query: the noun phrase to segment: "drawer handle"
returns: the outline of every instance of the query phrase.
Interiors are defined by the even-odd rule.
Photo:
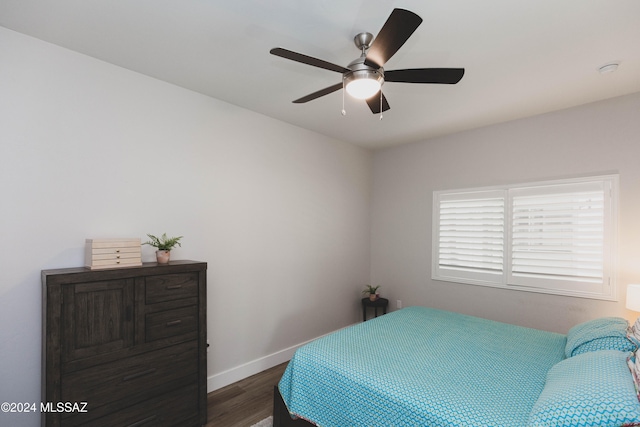
[[[122,381],[128,381],[144,376],[155,373],[156,372],[156,368],[152,368],[150,369],[133,374],[125,376]]]
[[[180,284],[176,284],[174,285],[169,285],[165,288],[169,290],[175,289],[179,289],[183,286]]]
[[[157,418],[156,414],[151,416],[144,419],[129,425],[126,427],[136,427],[141,426],[147,423],[156,419]]]
[[[166,323],[166,325],[167,327],[176,326],[180,324],[181,324],[182,320],[178,319],[178,320],[171,321]]]
[[[120,253],[120,250],[117,250],[114,252],[119,253]]]

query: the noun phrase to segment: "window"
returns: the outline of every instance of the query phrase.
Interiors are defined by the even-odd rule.
[[[617,175],[596,177],[481,189],[434,192],[432,278],[437,280],[610,300],[616,300],[614,269],[616,234]]]
[[[504,244],[505,240],[504,231],[505,226],[504,215],[504,196],[502,191],[476,191],[478,192],[442,193],[439,198],[439,220],[437,225],[439,249],[437,253],[438,260],[437,264],[439,275],[456,277],[472,283],[479,282],[493,283],[497,281],[501,281],[504,273]]]

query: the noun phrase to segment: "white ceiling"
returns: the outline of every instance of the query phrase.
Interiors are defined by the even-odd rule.
[[[424,139],[640,91],[640,0],[403,0],[222,0],[0,0],[0,25],[88,55],[338,139],[374,149]],[[342,117],[342,90],[305,104],[294,104],[290,101],[341,81],[340,74],[287,60],[268,54],[272,47],[282,47],[344,66],[360,55],[352,40],[357,32],[368,31],[376,35],[395,6],[413,11],[425,20],[409,40],[384,67],[388,69],[435,67],[465,67],[466,74],[458,85],[434,85],[387,83],[383,89],[391,107],[380,121],[362,101],[346,99],[347,116]],[[614,60],[621,64],[615,73],[600,75],[597,68]]]

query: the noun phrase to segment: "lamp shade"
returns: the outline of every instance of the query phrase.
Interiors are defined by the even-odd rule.
[[[629,284],[627,287],[626,304],[626,308],[630,310],[640,312],[640,284]]]

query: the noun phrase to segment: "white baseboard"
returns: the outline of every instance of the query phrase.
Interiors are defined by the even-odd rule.
[[[207,392],[211,392],[243,379],[290,360],[293,356],[296,350],[303,345],[311,341],[311,340],[299,344],[241,365],[214,375],[209,376],[207,380]]]
[[[298,348],[320,337],[315,338],[252,361],[222,372],[212,375],[207,378],[207,393],[211,392],[261,372],[265,370],[290,360]]]

